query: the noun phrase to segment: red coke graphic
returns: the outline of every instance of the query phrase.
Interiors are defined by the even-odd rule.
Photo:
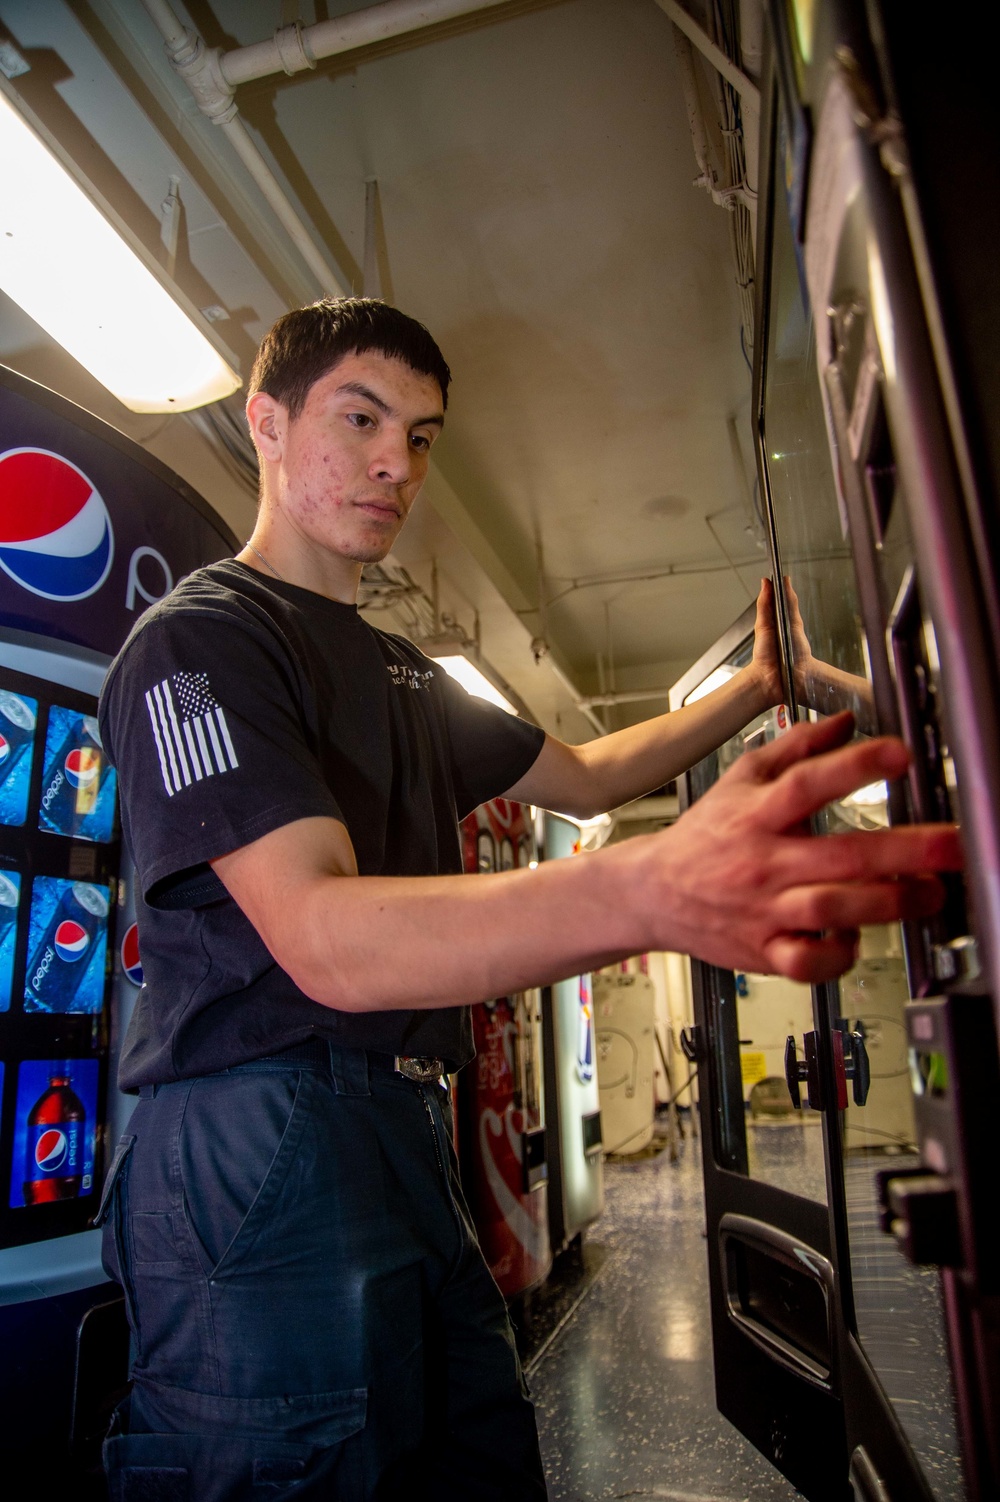
[[[477,1058],[459,1077],[463,1174],[483,1254],[504,1296],[509,1298],[539,1283],[550,1267],[544,1166],[531,1163],[529,1143],[540,1139],[542,1123],[542,1086],[537,992],[529,991],[489,1001],[471,1010]],[[478,808],[462,824],[465,871],[486,873],[528,865],[534,858],[534,841],[524,806],[499,799]]]

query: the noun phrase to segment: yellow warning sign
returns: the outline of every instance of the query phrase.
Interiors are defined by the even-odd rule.
[[[741,1075],[744,1086],[751,1086],[767,1076],[768,1072],[764,1052],[742,1051],[741,1056]]]

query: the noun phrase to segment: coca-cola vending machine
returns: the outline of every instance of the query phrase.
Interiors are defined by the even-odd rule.
[[[0,1348],[0,1461],[6,1474],[44,1453],[48,1482],[67,1481],[84,1498],[115,1389],[127,1376],[128,1331],[118,1290],[102,1272],[99,1231],[91,1229],[108,1156],[134,1104],[115,1087],[117,1052],[142,979],[131,876],[119,842],[115,773],[103,755],[96,718],[97,698],[108,664],[141,612],[196,566],[231,553],[236,540],[205,503],[168,469],[111,428],[45,389],[0,367]]]
[[[458,1136],[464,1186],[486,1260],[505,1298],[511,1299],[540,1283],[547,1275],[552,1263],[548,1232],[546,1140],[542,1073],[541,992],[535,988],[488,1001],[472,1009],[476,1060],[458,1076]],[[472,812],[462,823],[464,868],[468,872],[492,872],[530,866],[538,860],[530,811],[521,804],[498,798]]]

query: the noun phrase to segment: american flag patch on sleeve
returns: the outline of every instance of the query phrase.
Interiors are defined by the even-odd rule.
[[[207,674],[203,672],[180,672],[154,686],[145,695],[163,782],[169,796],[205,778],[237,768],[239,764],[223,709],[211,691]]]

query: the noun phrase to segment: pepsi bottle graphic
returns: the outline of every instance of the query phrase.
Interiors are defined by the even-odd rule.
[[[63,1013],[73,1010],[73,1002],[88,967],[94,944],[99,938],[108,916],[108,897],[105,891],[94,885],[78,882],[70,885],[57,903],[28,967],[25,982],[25,998],[28,1010]]]
[[[53,1066],[48,1085],[28,1114],[23,1190],[24,1204],[29,1205],[75,1198],[79,1195],[82,1183],[86,1127],[86,1109],[73,1089],[71,1069],[69,1063],[60,1063]]]
[[[39,810],[39,824],[41,828],[57,834],[81,836],[81,822],[93,812],[102,786],[111,769],[103,752],[97,720],[91,716],[74,717],[74,722],[46,769]]]

